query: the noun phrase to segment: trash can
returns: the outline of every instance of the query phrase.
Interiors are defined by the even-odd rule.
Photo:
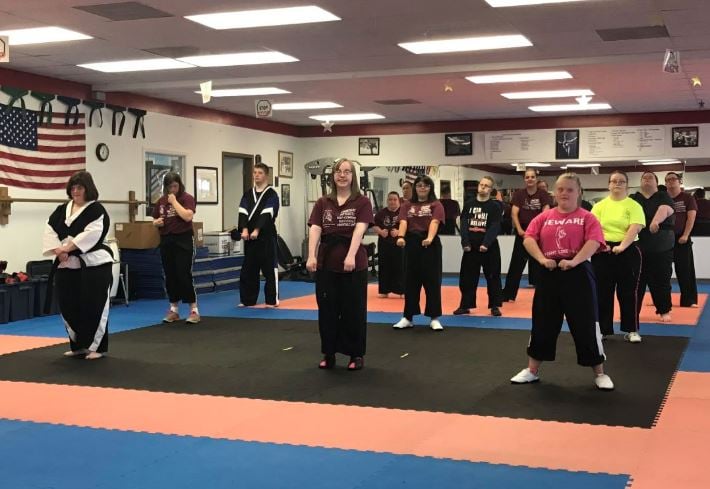
[[[11,284],[5,284],[6,289],[10,292],[9,315],[9,321],[15,321],[29,319],[34,317],[35,284],[29,280],[25,282],[19,282]]]

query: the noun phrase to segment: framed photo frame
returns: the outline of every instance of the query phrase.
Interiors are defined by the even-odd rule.
[[[579,159],[580,136],[580,132],[578,129],[572,130],[556,130],[556,136],[555,151],[556,159],[560,160]]]
[[[164,154],[147,151],[144,153],[145,171],[145,182],[146,216],[151,216],[155,206],[163,194],[163,180],[165,175],[169,172],[174,172],[179,174],[185,180],[185,155]]]
[[[218,181],[218,168],[212,167],[206,167],[196,166],[194,169],[194,197],[197,204],[218,204],[219,200],[218,195],[219,190]]]
[[[380,153],[380,138],[359,138],[358,147],[358,155],[367,155],[378,156]]]
[[[285,178],[293,178],[293,153],[284,151],[278,151],[278,164],[279,176]]]
[[[697,147],[699,143],[699,130],[698,126],[686,126],[682,127],[672,127],[672,137],[671,139],[673,148],[693,147]]]
[[[290,184],[283,184],[280,186],[281,198],[281,206],[284,207],[289,207],[290,205]]]
[[[473,154],[472,133],[455,133],[451,134],[445,134],[445,156],[469,156]]]

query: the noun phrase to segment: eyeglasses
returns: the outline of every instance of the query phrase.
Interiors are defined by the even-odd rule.
[[[335,174],[344,175],[351,175],[353,171],[349,170],[339,170],[341,169],[333,171]]]
[[[417,186],[415,187],[420,188],[429,188],[432,187],[428,184],[424,183],[419,183],[415,185]]]
[[[676,177],[668,177],[664,179],[667,182],[677,181],[680,179]]]
[[[609,183],[619,185],[623,185],[627,184],[627,181],[625,180],[610,180]]]

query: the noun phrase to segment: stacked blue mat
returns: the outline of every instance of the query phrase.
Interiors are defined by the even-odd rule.
[[[217,292],[225,290],[233,290],[238,288],[240,271],[244,259],[243,255],[236,255],[232,256],[225,256],[201,258],[196,259],[193,268],[193,276],[196,292],[199,294],[210,292]]]
[[[163,270],[159,248],[138,250],[130,249],[120,249],[121,262],[128,264],[129,285],[136,298],[141,298],[162,299],[166,297],[166,292],[164,286],[164,277]]]

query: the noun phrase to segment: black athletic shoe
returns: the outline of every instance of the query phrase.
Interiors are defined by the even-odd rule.
[[[498,307],[495,307],[491,308],[491,315],[498,317],[503,315]]]
[[[462,315],[469,314],[469,309],[459,307],[459,308],[453,311],[453,315]]]

